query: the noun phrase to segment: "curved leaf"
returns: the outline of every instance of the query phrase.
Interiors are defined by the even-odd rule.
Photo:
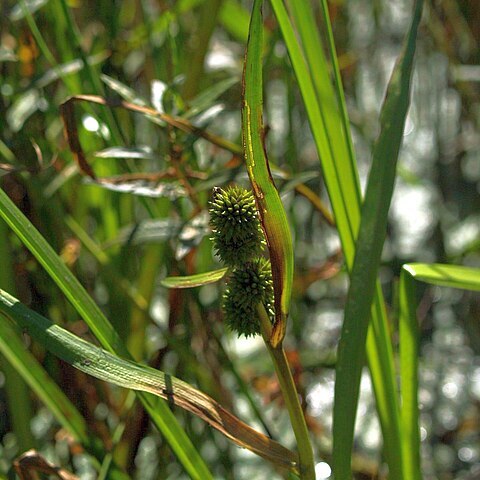
[[[45,269],[82,317],[101,344],[111,352],[130,358],[130,354],[112,325],[105,316],[77,279],[42,236],[0,188],[0,215],[12,229]],[[139,398],[156,426],[160,430],[185,469],[192,478],[201,480],[213,478],[207,466],[178,422],[175,416],[164,402],[153,403],[150,397],[142,393],[138,393]]]
[[[108,240],[103,244],[103,248],[107,249],[119,244],[123,245],[127,243],[131,245],[141,245],[151,243],[158,243],[178,236],[182,226],[181,220],[169,218],[162,218],[160,219],[148,219],[142,220],[135,224],[131,224],[121,228],[115,238]]]
[[[98,158],[125,159],[143,159],[154,160],[155,157],[150,147],[110,147],[96,152],[95,151],[94,156]]]
[[[248,174],[256,201],[271,260],[275,299],[275,322],[270,341],[274,347],[280,344],[284,338],[292,288],[294,263],[292,239],[285,211],[272,177],[263,142],[263,87],[262,70],[263,26],[261,8],[261,2],[256,1],[254,5],[251,22],[244,69],[243,87],[242,132]]]
[[[222,407],[218,402],[181,380],[155,369],[121,358],[78,337],[24,306],[17,300],[0,289],[0,312],[16,324],[57,356],[82,371],[97,378],[125,388],[153,394],[167,400],[171,406],[178,406],[201,418],[236,444],[251,451],[284,468],[294,471],[297,461],[296,455],[285,447],[250,427]]]

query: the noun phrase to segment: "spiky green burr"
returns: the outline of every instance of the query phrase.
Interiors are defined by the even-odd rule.
[[[246,337],[260,333],[260,325],[257,313],[257,305],[262,302],[273,321],[274,315],[273,307],[274,297],[273,286],[270,262],[264,258],[258,258],[234,270],[229,279],[227,288],[224,295],[223,307],[224,311],[226,324],[239,335],[245,335]]]
[[[238,186],[230,186],[225,189],[215,188],[213,194],[213,198],[210,204],[210,223],[213,233],[214,251],[226,265],[232,267],[240,266],[261,254],[265,242],[259,220],[254,198],[252,192]]]

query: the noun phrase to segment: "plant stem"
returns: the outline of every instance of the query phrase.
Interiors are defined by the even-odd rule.
[[[299,457],[299,464],[300,478],[303,480],[315,480],[315,476],[313,452],[304,415],[301,406],[296,388],[282,343],[275,347],[271,345],[270,340],[272,328],[268,315],[263,304],[259,303],[257,310],[260,320],[262,335],[273,362],[283,396],[289,415],[291,424],[296,438]]]

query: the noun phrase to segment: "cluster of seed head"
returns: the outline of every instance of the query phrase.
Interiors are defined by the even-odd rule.
[[[232,267],[240,266],[261,254],[265,243],[259,220],[254,198],[252,192],[237,186],[233,186],[225,189],[215,188],[210,206],[210,225],[213,231],[213,242],[215,252],[226,265]]]
[[[260,325],[256,309],[259,303],[263,303],[272,320],[274,316],[273,301],[274,296],[270,262],[264,258],[260,257],[234,270],[230,276],[223,300],[223,308],[226,322],[229,328],[247,337],[251,335],[255,335],[260,333]]]
[[[246,337],[260,333],[260,325],[257,313],[257,307],[259,303],[263,303],[272,320],[274,316],[273,305],[273,286],[270,262],[261,256],[265,243],[259,220],[254,198],[252,192],[237,186],[232,186],[225,189],[215,188],[210,206],[210,225],[212,229],[214,250],[223,262],[232,269],[223,298],[223,306],[225,321],[229,328]]]

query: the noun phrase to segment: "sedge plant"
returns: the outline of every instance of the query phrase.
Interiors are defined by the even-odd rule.
[[[273,280],[270,261],[260,255],[266,243],[262,231],[253,193],[236,186],[224,189],[215,188],[210,209],[210,222],[213,232],[213,244],[218,256],[231,270],[227,280],[227,287],[224,294],[223,305],[226,325],[239,335],[249,336],[261,333],[271,357],[285,401],[296,438],[299,455],[299,470],[301,478],[311,480],[315,478],[312,449],[304,416],[290,368],[281,341],[274,346],[271,341],[276,316],[275,312]]]

